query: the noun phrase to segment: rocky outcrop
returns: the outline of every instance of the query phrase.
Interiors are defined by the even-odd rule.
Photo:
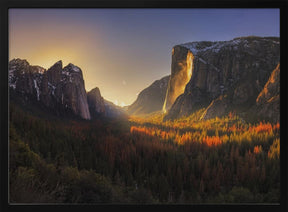
[[[68,107],[71,107],[75,114],[79,114],[82,118],[86,119],[90,119],[91,118],[87,101],[87,96],[84,83],[82,72],[82,70],[78,67],[70,63],[62,70],[62,79],[61,77],[62,82],[59,87],[60,87],[59,91],[58,91],[56,86],[56,94],[59,98],[61,95],[61,104],[66,105],[66,103]]]
[[[84,119],[91,119],[87,101],[87,94],[86,94],[82,71],[79,67],[70,64],[63,68],[62,67],[62,61],[59,61],[46,71],[45,69],[38,66],[30,66],[26,60],[16,59],[9,62],[9,86],[13,94],[23,101],[21,102],[33,101],[44,106],[57,114],[68,113],[72,112],[74,114]]]
[[[258,96],[256,100],[257,107],[258,106],[264,104],[268,102],[276,96],[280,94],[280,64],[278,64],[271,74],[271,75],[268,80],[263,89]]]
[[[260,117],[264,119],[268,119],[274,122],[279,122],[280,120],[280,65],[279,63],[272,73],[269,79],[265,85],[263,89],[258,96],[256,100],[256,112]]]
[[[230,102],[229,101],[227,98],[227,95],[223,96],[222,94],[221,96],[211,102],[211,103],[206,109],[200,118],[201,120],[205,120],[210,119],[217,117],[220,117],[226,114],[229,107]]]
[[[192,73],[191,78],[187,84],[183,93],[178,96],[165,117],[165,120],[176,118],[190,114],[200,108],[207,107],[211,104],[210,110],[213,108],[212,105],[218,105],[219,100],[212,102],[222,95],[226,95],[231,107],[237,108],[237,110],[245,110],[255,104],[255,100],[267,81],[272,71],[279,62],[280,58],[280,47],[279,38],[269,37],[252,37],[246,37],[236,38],[230,41],[216,42],[195,42],[183,44],[176,46],[180,51],[175,52],[181,54],[192,54]],[[171,75],[178,70],[171,69]],[[186,57],[181,55],[182,59]]]
[[[8,66],[9,72],[9,87],[14,90],[21,95],[23,99],[33,98],[34,99],[39,100],[40,91],[39,88],[42,78],[42,76],[45,71],[45,69],[38,66],[30,66],[28,62],[25,60],[18,59],[14,59],[9,62]]]
[[[151,85],[140,92],[135,102],[128,107],[127,110],[128,114],[133,115],[139,115],[148,114],[153,112],[162,110],[166,94],[168,84],[170,76],[166,76],[158,80],[157,80],[151,84]]]
[[[89,107],[89,110],[92,117],[96,117],[102,114],[102,115],[105,114],[105,108],[104,99],[101,95],[100,91],[98,87],[96,87],[87,93],[87,99]]]

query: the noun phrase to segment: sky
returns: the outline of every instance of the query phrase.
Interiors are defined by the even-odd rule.
[[[25,59],[32,65],[38,65],[47,69],[61,59],[64,66],[71,63],[81,68],[84,77],[86,92],[98,86],[102,96],[106,99],[120,106],[129,105],[135,101],[139,93],[155,81],[171,73],[171,53],[173,46],[183,43],[197,41],[224,41],[243,36],[280,36],[280,14],[279,9],[9,9],[9,60],[16,58]]]

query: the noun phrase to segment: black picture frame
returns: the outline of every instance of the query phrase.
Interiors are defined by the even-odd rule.
[[[0,48],[1,50],[1,78],[1,145],[1,187],[0,191],[1,203],[0,211],[20,211],[24,210],[33,211],[68,211],[72,210],[93,211],[118,210],[129,211],[164,211],[168,210],[175,211],[256,211],[288,211],[287,180],[288,179],[287,172],[288,168],[287,161],[288,148],[287,129],[287,122],[288,118],[286,110],[288,109],[287,102],[287,77],[286,73],[287,67],[287,51],[288,47],[287,40],[287,32],[288,20],[287,16],[288,8],[288,1],[284,0],[263,0],[227,1],[198,0],[184,1],[180,0],[166,1],[162,0],[130,1],[121,1],[113,0],[99,1],[85,0],[81,1],[71,0],[56,0],[51,1],[45,0],[5,0],[1,2],[1,28],[0,32],[1,44]],[[281,73],[281,88],[280,111],[281,117],[280,121],[281,133],[281,147],[280,151],[281,169],[281,196],[280,205],[276,204],[253,204],[249,205],[245,204],[201,205],[141,205],[138,206],[132,205],[53,205],[44,204],[36,205],[8,205],[8,121],[8,103],[8,71],[8,53],[9,49],[8,42],[8,12],[9,8],[280,8],[280,21],[281,25],[280,29],[281,65],[282,72]]]

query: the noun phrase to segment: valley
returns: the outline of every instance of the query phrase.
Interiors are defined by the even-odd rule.
[[[207,203],[245,203],[278,202],[280,194],[280,166],[279,162],[280,152],[280,124],[261,123],[251,124],[245,123],[238,117],[232,114],[221,119],[217,118],[207,121],[196,121],[197,115],[176,121],[162,123],[160,114],[144,118],[132,117],[128,120],[107,120],[79,121],[69,120],[47,121],[24,112],[19,107],[10,105],[10,197],[11,202],[33,203],[48,202],[114,204],[147,204],[180,203],[184,204]]]
[[[180,44],[172,48],[171,74],[156,80],[140,92],[135,102],[124,108],[120,107],[105,99],[97,86],[86,92],[82,69],[71,63],[64,67],[61,60],[57,62],[47,70],[39,66],[33,66],[25,59],[12,59],[9,63],[9,157],[10,203],[85,203],[108,204],[167,204],[278,203],[280,199],[280,45],[278,37],[262,37],[248,36],[226,41],[211,42],[205,41]]]

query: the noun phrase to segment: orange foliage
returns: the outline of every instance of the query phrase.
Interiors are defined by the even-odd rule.
[[[280,129],[280,124],[281,123],[277,122],[278,123],[273,126],[273,130],[275,131]]]
[[[235,112],[229,112],[229,116],[228,114],[229,119],[231,119],[235,118]]]
[[[246,130],[244,126],[238,126],[238,127],[234,124],[230,127],[228,127],[227,132],[244,132]]]
[[[232,132],[235,131],[236,133],[237,129],[237,128],[235,124],[234,125],[228,128],[228,131]]]
[[[281,139],[277,138],[273,141],[273,143],[270,147],[269,151],[268,152],[268,158],[272,159],[276,159],[278,158],[279,160],[280,154],[280,140]]]
[[[243,141],[255,142],[253,141],[263,141],[271,137],[278,136],[280,127],[279,123],[273,125],[268,122],[263,122],[253,125],[247,124],[239,119],[232,113],[227,117],[201,121],[194,121],[187,118],[171,121],[164,122],[158,117],[157,119],[133,118],[133,122],[137,125],[130,128],[130,133],[140,133],[166,141],[174,141],[177,145],[182,145],[193,142],[202,143],[210,147],[220,145],[224,143],[234,141],[240,143]],[[251,154],[259,154],[262,150],[262,146],[256,146],[252,152]],[[150,127],[144,126],[149,123]],[[209,136],[207,136],[207,132],[209,132]]]
[[[163,139],[168,139],[169,138],[169,134],[165,131],[161,131],[161,135],[160,133],[161,136],[159,136]]]
[[[181,135],[176,135],[175,142],[176,140],[176,143],[181,145],[184,144],[189,141],[192,141],[192,133],[188,132],[185,133]]]
[[[218,137],[220,136],[213,136],[211,137],[207,136],[203,138],[203,143],[205,143],[209,146],[216,146],[222,144],[222,140]]]
[[[272,130],[273,129],[271,124],[270,123],[266,123],[260,122],[258,125],[249,129],[249,130],[253,131],[251,130],[256,130],[254,131],[258,133],[265,132],[271,132]]]
[[[255,146],[253,152],[254,154],[258,154],[262,152],[262,146]]]
[[[130,129],[130,133],[136,133],[134,132],[139,133],[140,133],[152,136],[155,134],[150,130],[145,127],[140,127],[132,126]]]

